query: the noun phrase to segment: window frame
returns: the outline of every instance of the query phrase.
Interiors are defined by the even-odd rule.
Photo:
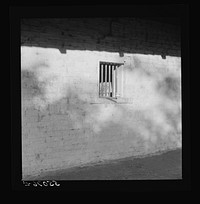
[[[102,60],[98,62],[98,94],[99,98],[116,99],[119,97],[118,92],[119,89],[118,85],[117,80],[119,76],[118,70],[117,72],[118,67],[122,66],[125,64],[121,62],[104,61]],[[107,78],[104,73],[106,73],[103,67],[104,72],[103,74],[103,78],[99,75],[103,73],[100,71],[101,67],[101,65],[107,65],[111,70],[114,65],[114,68],[112,71],[112,78],[112,82],[109,81],[111,78],[107,77],[109,78],[108,82],[108,83],[110,82],[111,83],[111,87],[115,86],[116,89],[114,89],[114,95],[110,96],[111,91],[109,87],[109,97],[107,94],[107,84],[106,87],[106,93],[101,94],[101,87],[102,87],[101,83],[102,83],[100,79],[104,79]],[[116,76],[115,77],[113,82],[113,80],[113,75]],[[116,74],[113,74],[113,72],[113,70],[116,70],[114,73]],[[122,76],[121,76],[123,79],[123,72],[122,70]],[[107,72],[111,73],[111,71],[109,71]],[[112,89],[112,94],[113,92],[113,87]],[[107,83],[107,79],[105,82]],[[111,76],[110,74],[108,75]],[[105,97],[104,95],[105,94]]]

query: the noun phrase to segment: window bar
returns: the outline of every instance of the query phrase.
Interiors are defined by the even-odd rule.
[[[112,69],[112,97],[115,97],[115,67],[113,64]]]
[[[105,64],[103,64],[103,79],[102,84],[103,90],[102,88],[103,97],[105,97]]]
[[[100,65],[101,71],[101,90],[100,95],[102,98],[103,94],[103,64]]]
[[[118,65],[116,65],[115,68],[115,97],[117,97],[117,69]]]
[[[99,91],[99,98],[101,95],[101,63],[99,63],[99,87],[98,85]]]
[[[122,73],[121,80],[121,97],[123,97],[123,86],[124,88],[123,83],[124,79],[123,81],[124,75],[124,69],[122,69],[121,72]]]
[[[105,64],[105,88],[104,86],[105,90],[104,88],[105,93],[105,97],[107,97],[107,64]]]
[[[111,98],[113,96],[112,83],[113,79],[112,81],[112,65],[110,65],[110,89],[111,87],[110,94]]]
[[[110,65],[108,65],[108,95],[110,98],[110,81],[111,83],[110,76]]]

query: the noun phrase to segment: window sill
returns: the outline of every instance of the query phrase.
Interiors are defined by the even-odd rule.
[[[119,97],[115,98],[111,97],[99,97],[98,99],[90,102],[90,104],[132,104],[133,102],[133,100],[129,98]]]

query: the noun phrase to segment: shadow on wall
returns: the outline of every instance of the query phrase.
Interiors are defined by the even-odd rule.
[[[55,52],[54,55],[45,51],[40,53],[38,58],[38,52],[29,51],[30,60],[25,60],[22,54],[24,68],[23,66],[21,74],[22,78],[22,105],[24,110],[34,107],[38,112],[43,121],[51,121],[49,125],[56,129],[60,128],[61,124],[71,130],[83,130],[85,133],[85,140],[91,139],[90,144],[104,151],[111,151],[110,147],[106,147],[101,141],[115,137],[116,145],[122,143],[126,148],[131,147],[136,149],[145,148],[146,153],[153,146],[168,142],[170,145],[181,146],[181,141],[180,136],[181,132],[180,109],[179,105],[180,101],[180,77],[165,75],[163,77],[154,71],[143,69],[142,61],[138,59],[134,61],[136,68],[128,72],[129,79],[128,81],[130,89],[128,94],[134,99],[133,103],[121,105],[116,103],[106,104],[92,104],[84,97],[82,92],[75,88],[74,83],[67,71],[65,59]],[[51,115],[64,116],[63,122],[58,123],[56,119],[52,120]],[[79,88],[84,84],[90,83],[83,77],[81,84],[76,84]],[[122,140],[125,135],[131,140]],[[91,93],[86,91],[86,94],[89,98]],[[121,151],[114,144],[116,151]],[[138,91],[138,87],[142,87],[142,91]]]
[[[168,55],[180,57],[180,26],[172,26],[177,19],[171,20],[168,26],[163,18],[157,21],[137,18],[126,18],[85,18],[45,19],[22,19],[21,24],[21,43],[25,46],[38,46],[46,48],[54,48],[59,49],[61,53],[65,53],[68,50],[82,50],[115,52],[119,52],[119,44],[121,52],[138,53],[144,54],[145,53],[160,55]],[[157,23],[162,20],[164,24]],[[48,37],[51,32],[52,38]],[[173,44],[173,48],[168,47]],[[162,47],[158,46],[162,43]]]

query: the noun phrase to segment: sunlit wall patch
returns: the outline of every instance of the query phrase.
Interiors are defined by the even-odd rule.
[[[159,55],[148,55],[124,53],[124,57],[120,57],[118,53],[91,51],[69,50],[66,54],[62,54],[56,49],[52,49],[32,47],[21,47],[22,95],[23,100],[29,100],[34,107],[44,110],[48,107],[59,105],[64,113],[67,112],[69,118],[71,118],[70,124],[72,123],[74,127],[83,129],[92,127],[95,134],[101,134],[101,131],[111,123],[123,125],[135,132],[140,132],[140,137],[145,141],[157,141],[158,137],[153,133],[160,132],[160,138],[167,133],[171,131],[176,131],[175,126],[180,128],[180,116],[175,114],[176,120],[168,118],[166,113],[172,114],[177,113],[180,109],[181,97],[180,99],[181,73],[181,58],[166,56],[166,59],[162,59]],[[114,91],[114,81],[112,75],[112,65],[120,65],[117,69],[117,92]],[[115,101],[108,101],[106,95],[111,98],[115,96]],[[106,83],[105,89],[99,89]],[[83,118],[82,115],[81,111],[85,113]],[[149,123],[152,128],[147,128]],[[178,124],[174,124],[173,120]],[[79,115],[81,117],[74,117]]]

